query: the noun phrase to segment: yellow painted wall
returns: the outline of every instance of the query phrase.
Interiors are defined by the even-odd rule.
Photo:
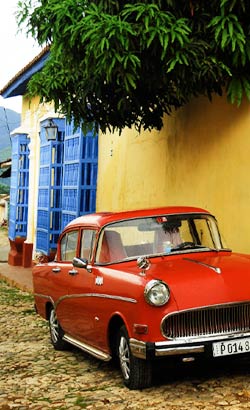
[[[30,151],[29,160],[29,185],[28,208],[28,215],[27,236],[26,243],[33,243],[35,252],[36,244],[37,211],[38,196],[39,176],[40,152],[40,139],[39,135],[40,131],[40,122],[47,117],[51,116],[58,116],[54,114],[54,108],[53,104],[40,104],[40,97],[35,97],[31,99],[23,97],[22,103],[21,126],[23,132],[27,133],[30,140],[29,147]]]
[[[174,113],[171,117],[166,117],[163,130],[159,132],[145,132],[140,135],[133,130],[125,130],[121,136],[117,134],[101,135],[99,141],[99,158],[97,200],[97,210],[122,210],[167,205],[192,205],[206,208],[216,215],[221,229],[228,245],[236,251],[250,253],[250,189],[249,185],[250,173],[250,105],[245,102],[239,109],[227,103],[226,98],[214,97],[212,104],[205,98],[194,99],[190,104]]]

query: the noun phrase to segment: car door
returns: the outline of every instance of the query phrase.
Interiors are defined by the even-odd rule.
[[[81,341],[92,343],[92,333],[95,319],[92,310],[92,303],[91,303],[94,281],[95,281],[94,276],[91,270],[83,268],[73,268],[73,273],[69,272],[68,289],[68,294],[63,303],[63,310],[68,319],[64,318],[64,330],[68,332],[73,337]],[[95,241],[96,231],[92,229],[82,229],[80,235],[79,246],[79,250],[78,254],[81,258],[89,260],[91,259],[92,252]]]
[[[79,254],[78,245],[80,232],[80,228],[74,228],[64,233],[59,242],[59,251],[57,256],[57,260],[52,268],[51,282],[51,286],[55,289],[60,289],[59,296],[55,301],[56,311],[58,319],[63,329],[66,333],[70,332],[72,326],[71,319],[71,308],[68,302],[69,296],[69,291],[71,279],[76,273],[75,269],[73,265],[73,258]]]

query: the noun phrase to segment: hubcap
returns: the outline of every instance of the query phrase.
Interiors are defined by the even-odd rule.
[[[128,380],[130,376],[130,355],[129,346],[127,340],[123,335],[120,340],[119,351],[119,355],[121,370],[126,381],[127,380]]]
[[[58,341],[59,335],[59,326],[58,322],[54,309],[53,309],[50,314],[50,326],[51,338],[54,344],[55,343]]]

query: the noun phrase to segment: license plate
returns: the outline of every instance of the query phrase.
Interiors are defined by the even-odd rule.
[[[231,355],[245,353],[250,352],[250,336],[249,338],[239,339],[235,340],[225,341],[213,343],[213,356],[215,357]]]

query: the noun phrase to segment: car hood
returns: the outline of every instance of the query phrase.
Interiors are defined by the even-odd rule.
[[[161,262],[155,263],[151,259],[151,266],[147,273],[151,278],[156,278],[164,280],[168,285],[171,291],[171,295],[175,300],[176,306],[179,310],[224,303],[238,302],[250,300],[250,257],[244,255],[227,252],[205,252],[203,253],[191,253],[176,257],[177,256],[163,257]]]

